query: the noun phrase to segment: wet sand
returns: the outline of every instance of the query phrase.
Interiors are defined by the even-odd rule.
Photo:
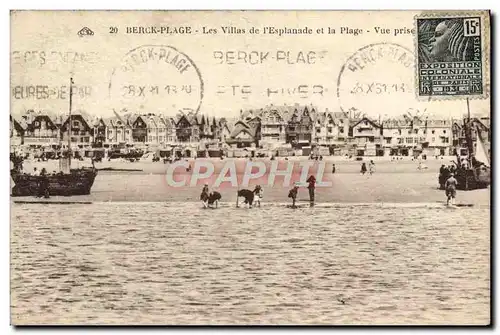
[[[351,161],[334,161],[336,165],[336,174],[331,173],[331,161],[327,162],[323,180],[331,182],[332,187],[317,187],[316,192],[316,201],[320,203],[415,203],[419,202],[434,203],[442,203],[446,201],[444,191],[438,189],[438,170],[443,161],[431,159],[425,163],[429,169],[417,170],[418,163],[410,161],[384,162],[376,162],[375,174],[359,174],[361,162]],[[201,181],[195,186],[172,187],[167,181],[166,172],[169,166],[163,163],[141,162],[133,163],[111,162],[102,162],[97,167],[107,167],[143,169],[146,171],[137,172],[100,171],[94,183],[91,195],[72,197],[51,197],[56,201],[111,201],[150,201],[173,202],[198,201],[203,182]],[[289,202],[288,191],[292,186],[285,186],[283,177],[277,177],[273,187],[266,185],[264,179],[264,202]],[[490,206],[490,188],[472,191],[458,191],[457,204],[471,204],[481,206]],[[211,188],[221,193],[224,202],[235,203],[238,187],[234,187],[228,182],[221,184],[219,188],[212,188],[212,183],[208,184]],[[302,186],[299,191],[299,201],[308,202],[308,190]],[[218,173],[225,162],[214,159],[216,166],[214,174]],[[178,177],[189,177],[190,173],[179,169]],[[30,197],[16,197],[15,200],[31,200],[36,198]],[[256,183],[251,181],[248,188],[253,188]],[[246,160],[239,160],[239,164],[245,164]],[[286,163],[283,159],[280,163]]]

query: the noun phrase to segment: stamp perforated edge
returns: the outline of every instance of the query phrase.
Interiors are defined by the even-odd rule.
[[[450,11],[446,11],[425,11],[414,16],[414,26],[415,30],[414,41],[415,63],[414,81],[415,85],[415,96],[418,101],[423,101],[427,102],[432,101],[461,100],[481,100],[490,98],[490,89],[491,85],[490,80],[490,55],[491,51],[490,28],[490,10]],[[428,18],[461,18],[474,17],[480,17],[481,21],[482,62],[483,84],[483,93],[480,95],[457,95],[419,96],[419,90],[418,54],[418,32],[417,19]]]

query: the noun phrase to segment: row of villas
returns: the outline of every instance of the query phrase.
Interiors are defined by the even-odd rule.
[[[71,132],[68,132],[70,118],[55,117],[41,113],[34,113],[18,118],[10,117],[11,125],[11,145],[42,146],[65,146],[68,142],[68,135],[72,146],[85,147],[114,147],[126,145],[150,145],[184,143],[197,143],[204,140],[216,141],[229,135],[226,119],[217,119],[201,115],[182,115],[172,118],[152,114],[116,116],[109,118],[92,118],[82,113],[76,113],[71,116]]]
[[[110,148],[128,146],[169,146],[184,145],[197,146],[201,143],[253,152],[258,149],[277,150],[281,148],[284,155],[293,151],[302,150],[309,153],[311,148],[321,149],[322,154],[366,156],[399,155],[413,156],[422,153],[430,155],[452,155],[456,146],[463,144],[465,139],[463,120],[433,120],[407,116],[383,120],[373,120],[366,117],[353,117],[343,112],[331,112],[327,109],[321,112],[313,106],[275,106],[271,105],[259,110],[240,111],[238,119],[232,120],[210,118],[200,114],[180,114],[174,117],[151,114],[116,114],[111,118],[91,118],[82,113],[76,113],[72,116],[70,140],[73,146],[81,148]],[[69,118],[54,117],[41,113],[32,112],[20,118],[11,118],[11,144],[16,145],[22,144],[30,146],[65,146],[68,140]],[[473,131],[479,131],[482,139],[489,143],[490,129],[488,118],[473,118]]]

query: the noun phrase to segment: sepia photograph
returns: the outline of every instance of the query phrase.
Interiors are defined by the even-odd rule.
[[[492,158],[490,12],[486,10],[437,11],[259,11],[10,10],[10,319],[13,326],[95,325],[272,326],[305,325],[354,326],[491,326],[491,162]]]

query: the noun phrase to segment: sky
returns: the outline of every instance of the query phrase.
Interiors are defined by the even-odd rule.
[[[259,109],[272,104],[277,105],[289,104],[314,105],[321,111],[358,110],[372,118],[396,117],[409,111],[441,118],[459,117],[468,111],[465,100],[443,101],[418,101],[415,92],[415,36],[410,33],[395,36],[395,29],[408,30],[413,29],[415,11],[368,14],[361,12],[144,12],[16,12],[12,14],[11,55],[11,113],[20,114],[29,109],[48,111],[52,113],[68,113],[70,76],[74,79],[73,110],[83,110],[90,115],[113,116],[113,110],[120,111],[174,115],[180,110],[193,110],[210,116],[236,117],[241,109]],[[299,28],[313,33],[292,35],[262,34],[265,27],[281,28]],[[470,101],[471,113],[489,115],[489,99]],[[139,34],[140,27],[175,30],[175,34]],[[86,26],[94,33],[90,36],[79,36],[78,32]],[[363,61],[367,56],[374,55],[374,61]],[[379,33],[383,27],[388,33]]]

